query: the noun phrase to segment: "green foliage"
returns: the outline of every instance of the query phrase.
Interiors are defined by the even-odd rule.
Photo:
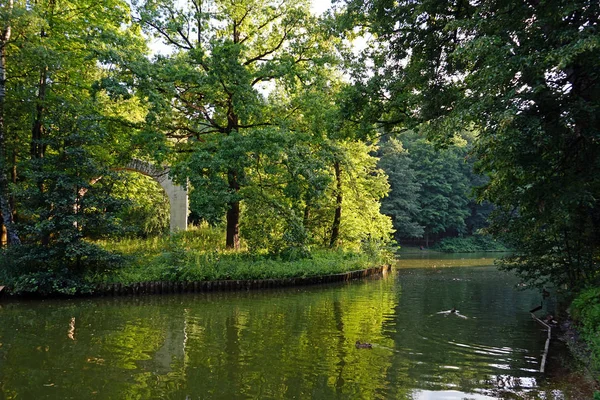
[[[374,260],[364,255],[340,251],[336,252],[325,250],[311,253],[310,258],[303,254],[301,257],[289,257],[285,255],[275,258],[265,255],[256,255],[250,256],[238,253],[218,253],[212,252],[187,254],[185,265],[165,266],[163,257],[159,256],[143,269],[137,268],[124,268],[117,273],[106,277],[106,282],[112,282],[131,283],[149,281],[187,281],[220,280],[273,279],[316,276],[339,273],[355,270],[369,268],[375,265]]]
[[[417,181],[416,172],[412,166],[414,163],[408,152],[403,146],[401,142],[393,138],[382,144],[382,156],[379,165],[387,173],[390,184],[390,193],[382,200],[382,211],[385,215],[389,215],[392,219],[396,237],[400,238],[417,237],[421,237],[424,233],[424,229],[417,221],[418,215],[421,211],[419,200],[419,192],[421,188],[421,184]]]
[[[364,242],[362,251],[351,251],[340,248],[336,250],[328,250],[314,249],[309,252],[304,248],[291,247],[276,253],[235,252],[221,249],[223,229],[204,225],[199,228],[175,234],[168,238],[126,239],[119,242],[111,241],[101,242],[102,246],[112,252],[122,252],[127,261],[126,265],[116,271],[95,275],[93,282],[128,283],[151,281],[182,281],[240,279],[271,279],[314,276],[338,273],[368,268],[387,263],[391,260],[389,247],[382,241]]]
[[[97,241],[98,245],[111,252],[129,255],[133,254],[154,256],[162,251],[162,249],[167,248],[175,243],[189,251],[221,251],[223,248],[221,237],[224,231],[223,226],[211,227],[207,223],[202,223],[197,226],[191,227],[186,231],[182,231],[166,236],[151,237],[143,239],[137,238],[124,238],[120,240],[103,240]]]
[[[181,243],[176,236],[170,236],[167,245],[154,261],[156,265],[161,271],[161,281],[177,281],[184,280],[186,262],[189,257]]]
[[[491,237],[487,235],[473,235],[475,236],[445,238],[435,244],[432,249],[443,252],[450,253],[459,253],[482,252],[490,251],[501,252],[505,252],[509,250],[501,243],[495,240]]]
[[[191,209],[202,219],[213,225],[227,219],[226,245],[231,248],[239,248],[239,229],[243,216],[241,203],[246,202],[244,211],[251,210],[261,189],[260,179],[276,177],[283,183],[288,176],[276,176],[286,165],[286,152],[291,153],[296,137],[286,126],[301,110],[286,101],[278,105],[270,104],[262,93],[266,84],[292,88],[298,79],[307,84],[315,80],[327,63],[335,62],[324,30],[320,30],[305,1],[290,0],[275,4],[269,1],[243,0],[233,3],[225,1],[181,5],[168,1],[140,1],[138,8],[141,24],[150,33],[161,37],[174,49],[171,55],[156,58],[146,69],[139,71],[140,90],[151,104],[147,118],[148,129],[161,132],[171,137],[190,139],[175,145],[180,152],[173,169],[181,182],[190,182],[192,188]],[[269,207],[286,207],[279,195],[268,193],[265,201]],[[286,190],[293,186],[282,183],[273,189]],[[267,222],[267,230],[273,229],[273,220]]]
[[[429,235],[444,232],[453,232],[464,233],[466,229],[465,220],[469,214],[468,205],[469,183],[462,167],[467,150],[464,141],[461,146],[455,145],[444,150],[438,151],[433,144],[424,138],[407,136],[404,143],[414,163],[416,181],[420,183],[419,197],[420,211],[416,216],[416,222],[424,227],[425,235]]]
[[[596,71],[600,61],[600,34],[597,28],[600,10],[597,2],[589,0],[534,2],[525,7],[521,1],[486,2],[370,1],[348,0],[339,18],[340,25],[354,36],[357,25],[370,34],[371,43],[359,56],[358,63],[372,62],[375,69],[359,68],[354,70],[355,87],[344,109],[391,128],[420,128],[442,145],[451,144],[463,129],[474,129],[478,132],[474,144],[477,171],[488,174],[489,180],[479,192],[479,200],[488,200],[497,206],[490,231],[516,249],[515,256],[508,259],[505,266],[518,272],[532,284],[546,281],[575,290],[599,283],[598,256],[600,252],[600,209],[597,200],[600,196],[600,143],[597,139],[600,103],[600,77]],[[441,229],[433,213],[423,213],[433,230]]]
[[[104,0],[93,3],[74,1],[28,3],[15,0],[13,12],[1,18],[14,29],[13,41],[0,44],[8,59],[6,88],[8,95],[1,117],[6,123],[6,151],[10,156],[12,171],[9,198],[15,210],[17,224],[23,245],[10,247],[2,256],[7,282],[16,292],[61,293],[70,294],[87,290],[86,283],[89,276],[105,273],[119,265],[118,257],[88,242],[87,238],[104,236],[117,231],[114,210],[123,203],[111,196],[109,184],[109,168],[132,126],[124,127],[126,114],[136,115],[136,105],[124,89],[131,80],[124,76],[121,62],[143,55],[145,47],[139,32],[130,28],[128,4],[117,0]],[[123,85],[120,91],[114,85]]]
[[[361,242],[360,252],[376,262],[377,264],[388,265],[392,263],[396,258],[395,254],[399,251],[400,247],[396,242],[387,240],[367,238]]]
[[[473,188],[484,184],[485,179],[474,172],[471,159],[468,155],[472,147],[469,141],[457,137],[455,144],[442,148],[437,148],[434,143],[419,135],[411,132],[406,132],[390,139],[382,144],[382,157],[380,165],[389,176],[392,191],[382,202],[384,213],[392,217],[397,238],[428,237],[439,233],[450,234],[474,234],[480,229],[486,227],[486,216],[490,208],[488,204],[479,205],[473,197]],[[469,138],[468,132],[463,132],[463,136]]]
[[[77,274],[84,268],[94,270],[96,265],[105,260],[106,256],[96,247],[84,241],[84,237],[90,236],[91,232],[111,231],[113,218],[104,210],[113,204],[103,185],[93,185],[94,178],[101,176],[106,172],[96,161],[91,153],[91,147],[102,138],[102,130],[94,120],[79,120],[68,111],[75,111],[62,108],[61,118],[53,121],[55,129],[54,137],[48,139],[45,157],[33,160],[25,175],[28,179],[28,183],[21,186],[16,198],[22,209],[18,225],[26,244],[16,252],[26,250],[21,257],[16,257],[14,263],[21,263],[19,268],[23,271],[27,269],[31,271],[64,268],[71,270]]]
[[[126,203],[115,210],[115,216],[118,220],[118,233],[136,237],[145,237],[166,234],[169,228],[169,200],[160,185],[151,178],[136,173],[120,172],[111,182],[111,196]]]
[[[369,145],[359,141],[348,141],[342,145],[340,149],[345,155],[342,165],[342,189],[343,193],[342,212],[342,217],[340,229],[340,242],[347,246],[356,246],[365,240],[380,240],[384,242],[388,242],[392,231],[391,219],[380,212],[381,205],[380,200],[386,196],[389,190],[386,174],[377,165],[378,159],[372,155],[377,153],[377,147],[376,143]]]
[[[38,296],[57,295],[71,295],[91,293],[92,287],[84,282],[52,271],[40,271],[21,275],[12,281],[7,281],[11,287],[11,293],[16,295],[33,294]]]
[[[63,248],[56,246],[44,246],[25,244],[4,249],[0,255],[0,278],[10,289],[12,294],[55,295],[70,295],[90,293],[93,287],[92,282],[95,277],[112,273],[123,265],[123,258],[90,243],[80,242]]]
[[[600,371],[600,286],[582,291],[573,301],[570,307],[571,315],[580,327],[582,335],[590,347],[592,354],[593,365],[596,371]]]

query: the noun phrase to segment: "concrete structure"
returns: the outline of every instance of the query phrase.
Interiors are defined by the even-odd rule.
[[[157,181],[166,192],[170,203],[170,231],[174,232],[183,230],[187,230],[187,222],[189,211],[189,206],[187,190],[183,187],[174,183],[169,176],[169,168],[158,167],[148,162],[136,159],[132,159],[123,169],[138,172],[150,177]]]

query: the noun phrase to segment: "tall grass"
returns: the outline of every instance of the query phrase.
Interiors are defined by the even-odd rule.
[[[334,250],[326,249],[313,249],[308,256],[291,259],[271,254],[251,253],[246,250],[234,251],[223,249],[224,232],[220,229],[204,226],[184,232],[177,233],[167,237],[143,239],[125,239],[118,241],[106,241],[98,243],[104,248],[124,255],[126,259],[125,266],[109,274],[94,276],[92,281],[107,283],[128,283],[154,281],[181,281],[267,279],[316,276],[339,273],[367,268],[385,263],[383,258],[371,252],[358,252],[341,249]]]

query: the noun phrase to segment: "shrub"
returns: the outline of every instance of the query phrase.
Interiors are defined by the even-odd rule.
[[[0,257],[0,279],[9,287],[11,292],[15,294],[25,294],[29,293],[39,295],[59,294],[70,295],[81,293],[88,293],[92,290],[90,283],[95,276],[110,273],[122,265],[123,261],[122,257],[105,250],[96,245],[82,241],[60,246],[45,246],[37,244],[26,244],[2,250]]]
[[[600,370],[600,287],[596,287],[585,290],[578,295],[571,304],[571,315],[580,328],[583,337],[590,347],[592,354],[592,360],[593,366],[596,370]]]

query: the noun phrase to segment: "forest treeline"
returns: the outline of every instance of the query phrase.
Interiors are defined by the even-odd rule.
[[[31,3],[15,1],[3,6],[2,85],[2,215],[13,270],[19,275],[59,269],[77,274],[83,270],[108,268],[118,259],[97,246],[92,240],[165,234],[168,212],[165,195],[146,178],[119,171],[132,157],[170,166],[176,180],[189,187],[193,221],[225,226],[224,248],[239,249],[241,245],[253,252],[308,254],[310,246],[329,247],[384,246],[392,237],[392,219],[399,237],[421,237],[442,232],[463,233],[476,229],[466,223],[469,216],[470,165],[464,162],[469,146],[456,146],[438,153],[427,139],[405,136],[408,147],[415,146],[412,166],[397,170],[408,159],[397,139],[379,141],[384,129],[359,116],[347,118],[341,105],[351,102],[351,84],[343,76],[346,50],[340,32],[332,29],[332,19],[318,19],[310,13],[308,2],[288,1],[278,8],[265,1],[198,3],[188,9],[166,2],[129,5],[118,1],[97,2],[77,1]],[[154,38],[171,47],[166,54],[151,55],[148,38]],[[397,186],[384,209],[380,209],[381,200],[390,193],[390,184]],[[394,168],[396,179],[412,180],[408,186],[390,179]]]
[[[498,3],[402,1],[338,1],[328,13],[316,17],[305,0],[152,1],[90,0],[7,1],[0,4],[0,208],[8,246],[3,251],[4,272],[11,276],[52,272],[76,278],[82,271],[102,273],[120,261],[118,255],[97,245],[96,240],[151,235],[165,229],[165,197],[142,178],[118,170],[133,157],[170,167],[174,180],[188,187],[193,221],[223,228],[222,248],[260,254],[285,254],[303,258],[316,248],[350,248],[363,251],[384,248],[392,238],[422,238],[426,242],[447,235],[469,235],[484,229],[516,250],[504,263],[530,283],[578,290],[597,283],[600,236],[599,111],[599,5],[591,0],[509,1]]]
[[[338,105],[348,84],[341,79],[340,67],[342,60],[331,32],[310,13],[308,2],[286,1],[280,6],[258,1],[193,3],[187,9],[168,2],[150,2],[129,7],[124,1],[54,1],[33,3],[13,1],[3,5],[1,120],[2,170],[1,190],[3,223],[6,228],[11,267],[18,274],[48,270],[65,270],[77,275],[81,270],[107,269],[117,259],[91,241],[160,231],[165,221],[164,195],[143,187],[145,179],[117,171],[133,157],[169,165],[176,181],[190,188],[191,209],[196,220],[226,227],[222,247],[272,253],[291,252],[303,255],[312,246],[358,246],[367,241],[386,243],[392,230],[390,219],[380,213],[380,200],[390,189],[383,171],[377,167],[377,141],[355,131],[352,123],[341,117]],[[171,47],[167,55],[151,56],[147,37],[156,37]]]

